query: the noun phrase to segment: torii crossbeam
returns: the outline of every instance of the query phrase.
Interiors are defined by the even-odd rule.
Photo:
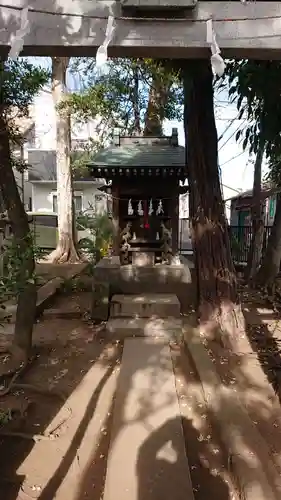
[[[95,56],[96,50],[104,41],[108,15],[113,14],[117,23],[114,37],[109,47],[109,55],[122,57],[188,58],[207,57],[211,54],[206,38],[206,24],[208,19],[212,19],[219,45],[225,57],[281,59],[281,2],[253,1],[255,2],[228,1],[172,0],[94,0],[30,0],[0,0],[0,51],[7,51],[10,45],[11,37],[19,27],[21,10],[28,4],[31,27],[30,33],[25,37],[23,55],[54,56]],[[157,10],[155,18],[153,13],[142,15],[138,9],[143,3],[147,7],[158,2],[161,14]],[[178,9],[178,16],[174,16],[175,10],[169,10],[169,6]],[[134,16],[126,7],[135,7]]]

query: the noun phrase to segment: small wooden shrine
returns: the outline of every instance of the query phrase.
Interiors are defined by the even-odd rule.
[[[104,178],[108,184],[101,189],[112,196],[112,218],[115,232],[113,246],[114,254],[120,256],[120,265],[131,264],[153,265],[159,263],[171,263],[172,257],[178,252],[179,193],[186,192],[187,187],[180,186],[180,181],[186,180],[185,157],[185,148],[178,145],[178,136],[177,129],[173,129],[171,137],[154,138],[150,137],[123,137],[115,134],[113,145],[99,153],[95,158],[95,162],[90,165],[91,175],[96,178]]]

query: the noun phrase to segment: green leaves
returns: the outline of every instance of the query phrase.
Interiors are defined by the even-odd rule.
[[[109,60],[106,71],[102,74],[97,71],[94,60],[77,59],[72,66],[72,71],[82,73],[84,88],[82,92],[76,92],[68,96],[63,106],[67,106],[73,117],[79,121],[84,121],[91,118],[97,120],[97,130],[100,135],[102,144],[106,141],[114,128],[119,128],[121,133],[132,134],[143,128],[150,90],[156,80],[162,84],[167,91],[163,112],[164,119],[177,120],[182,118],[183,93],[178,74],[165,64],[165,61],[157,61],[150,59],[124,59],[118,58],[113,60]]]
[[[22,134],[20,130],[21,119],[28,116],[29,107],[35,95],[39,90],[49,79],[49,73],[45,70],[34,67],[25,60],[19,59],[15,61],[9,60],[5,62],[0,62],[0,110],[2,122],[5,128],[2,132],[10,142],[19,145],[22,140]],[[27,239],[17,240],[14,238],[8,241],[6,246],[1,249],[3,266],[5,270],[0,282],[0,305],[11,296],[16,296],[25,288],[28,283],[34,283],[35,277],[26,266],[26,262],[33,258],[34,254],[33,240],[31,234],[27,234]],[[24,165],[13,156],[7,147],[7,159],[4,152],[4,164],[6,168],[10,168],[15,167],[22,171]],[[7,189],[5,184],[1,186],[2,190]]]
[[[48,82],[50,75],[48,71],[33,66],[25,60],[17,59],[19,60],[9,60],[2,64],[0,75],[1,99],[1,103],[5,109],[13,107],[17,107],[23,115],[27,116],[28,112],[28,107],[31,103],[34,97],[41,87]]]
[[[242,145],[243,149],[249,148],[250,153],[257,153],[260,141],[264,141],[265,145],[265,153],[270,165],[271,170],[275,169],[274,178],[276,182],[278,176],[275,168],[279,169],[281,153],[281,139],[280,135],[281,127],[281,63],[278,61],[233,60],[228,62],[224,78],[219,83],[219,88],[227,88],[230,97],[232,101],[236,101],[239,113],[238,119],[246,118],[247,122],[247,126],[237,132],[236,137],[237,142],[243,139]]]
[[[50,75],[48,71],[33,66],[25,60],[17,59],[19,60],[10,60],[0,63],[0,109],[3,117],[9,128],[9,134],[11,143],[18,145],[22,142],[22,131],[20,130],[21,120],[27,118],[29,113],[29,107],[32,102],[34,97],[42,87],[42,86],[48,82]],[[13,165],[19,170],[24,169],[15,158],[11,158]]]
[[[238,130],[238,131],[235,136],[235,139],[238,143],[239,138],[241,137],[242,131],[243,130]]]
[[[26,271],[25,262],[30,256],[42,257],[42,251],[35,246],[32,234],[30,234],[23,240],[26,248],[25,252],[22,251],[22,246],[19,241],[12,238],[3,246],[1,255],[4,272],[0,282],[0,307],[5,309],[4,302],[13,296],[17,296],[24,288],[28,283],[33,284],[36,282],[36,274],[31,275],[27,269]]]

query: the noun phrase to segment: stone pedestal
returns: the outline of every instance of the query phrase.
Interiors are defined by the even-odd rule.
[[[119,257],[113,256],[102,259],[95,268],[93,279],[93,289],[99,289],[99,286],[108,286],[108,301],[110,300],[113,295],[118,294],[166,293],[176,295],[180,301],[182,313],[188,311],[195,305],[196,295],[195,281],[193,278],[193,264],[182,256],[178,256],[174,257],[171,265],[160,264],[139,266],[137,265],[120,265]],[[99,307],[103,307],[103,312],[108,314],[108,302],[106,306],[102,298]],[[94,315],[94,307],[92,313]]]
[[[155,262],[155,256],[154,252],[133,252],[132,255],[132,265],[139,266],[154,266]]]

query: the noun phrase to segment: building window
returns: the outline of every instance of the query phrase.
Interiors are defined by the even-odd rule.
[[[76,214],[81,213],[83,209],[82,202],[82,195],[76,195],[74,196],[74,200],[75,210]]]
[[[74,202],[75,210],[76,214],[81,213],[83,209],[83,204],[82,195],[74,195]],[[54,213],[58,213],[58,208],[57,195],[55,194],[53,194],[52,199],[52,210]]]

